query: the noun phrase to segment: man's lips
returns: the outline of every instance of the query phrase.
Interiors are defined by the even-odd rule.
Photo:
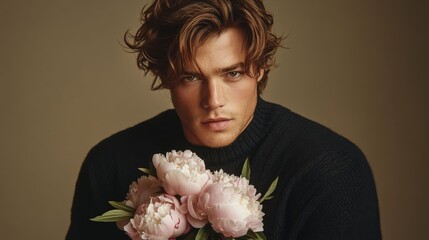
[[[212,118],[210,119],[209,119],[202,121],[203,126],[204,126],[213,131],[220,131],[226,129],[231,121],[231,119],[225,118]]]

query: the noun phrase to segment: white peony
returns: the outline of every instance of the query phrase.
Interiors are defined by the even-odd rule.
[[[264,214],[262,211],[262,205],[257,201],[261,194],[256,194],[256,189],[248,183],[250,182],[245,178],[227,174],[221,170],[213,173],[212,178],[212,183],[206,185],[198,196],[197,203],[194,198],[188,198],[188,219],[191,224],[196,223],[203,223],[205,214],[215,231],[222,234],[226,237],[240,237],[246,235],[249,229],[255,232],[263,231],[263,224],[262,222]]]
[[[152,159],[154,166],[156,169],[158,179],[162,182],[162,186],[167,193],[171,195],[176,195],[187,196],[197,194],[201,191],[202,187],[206,184],[210,177],[209,171],[205,169],[204,161],[194,153],[189,150],[181,151],[174,151],[168,152],[165,156],[161,154],[155,154]]]
[[[145,203],[138,207],[134,216],[124,228],[129,237],[134,240],[141,239],[164,240],[177,237],[188,232],[190,229],[189,224],[186,220],[185,215],[180,212],[180,202],[173,196],[165,194],[160,195],[155,197],[151,197],[149,202]]]

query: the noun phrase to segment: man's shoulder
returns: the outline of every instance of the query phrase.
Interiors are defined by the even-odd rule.
[[[177,114],[173,109],[169,109],[160,113],[152,118],[145,120],[132,126],[115,133],[105,138],[93,147],[96,149],[99,148],[119,148],[124,147],[128,148],[148,145],[150,143],[158,142],[165,138],[169,133],[173,135],[181,129]]]
[[[265,168],[270,172],[276,172],[288,179],[295,179],[291,182],[304,182],[310,184],[317,182],[325,182],[328,188],[331,186],[333,181],[337,181],[339,177],[345,181],[367,181],[370,185],[372,181],[372,175],[370,167],[365,155],[357,145],[347,138],[333,130],[313,120],[309,119],[286,108],[276,108],[280,113],[263,146],[263,151],[260,152],[261,156],[268,156],[263,163]],[[360,176],[358,180],[349,178],[356,175]]]
[[[318,161],[340,161],[344,163],[350,161],[350,163],[358,161],[366,162],[366,158],[358,146],[349,139],[340,134],[334,130],[316,121],[312,120],[286,108],[282,107],[276,107],[279,113],[275,124],[271,131],[271,141],[283,145],[284,154],[290,156],[295,156],[298,161],[303,161],[298,165]]]
[[[314,147],[330,147],[328,146],[336,147],[340,146],[347,147],[351,147],[353,148],[357,146],[347,138],[331,128],[322,124],[322,123],[316,121],[308,118],[285,107],[279,106],[277,111],[280,112],[277,122],[275,131],[282,135],[281,137],[285,138],[289,138],[296,143],[300,143],[308,145],[309,148]]]

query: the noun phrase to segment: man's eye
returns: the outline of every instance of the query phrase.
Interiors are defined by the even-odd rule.
[[[241,72],[237,71],[230,71],[232,72],[228,72],[228,77],[231,78],[237,78],[241,76]]]
[[[182,78],[184,82],[192,82],[198,79],[193,75],[187,75],[189,76],[185,76]]]

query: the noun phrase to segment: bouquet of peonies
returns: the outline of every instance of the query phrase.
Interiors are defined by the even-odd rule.
[[[247,159],[244,165],[241,178],[221,171],[211,172],[205,169],[204,161],[194,153],[188,150],[183,151],[172,151],[165,154],[154,154],[152,161],[156,171],[156,177],[149,169],[141,168],[148,176],[143,176],[131,184],[126,199],[122,202],[109,202],[115,209],[96,217],[90,220],[105,222],[116,222],[118,227],[124,230],[132,240],[149,239],[174,239],[181,236],[185,239],[231,239],[235,238],[252,239],[265,239],[263,232],[263,214],[261,202],[272,198],[272,194],[276,186],[278,178],[274,180],[267,192],[261,199],[255,188],[249,184],[250,168]],[[192,227],[199,231],[190,231]]]

